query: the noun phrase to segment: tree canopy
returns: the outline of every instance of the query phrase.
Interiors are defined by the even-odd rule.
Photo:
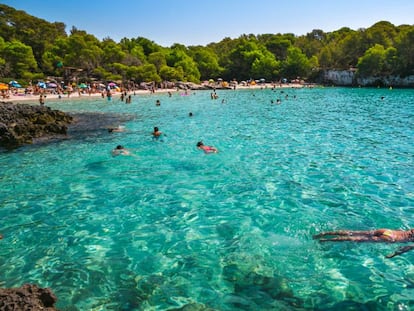
[[[93,35],[74,27],[66,34],[65,24],[57,22],[51,23],[0,3],[0,79],[10,78],[27,80],[49,76],[64,76],[68,68],[80,69],[82,79],[117,80],[140,82],[183,81],[198,82],[206,80],[222,78],[228,80],[265,79],[269,81],[278,81],[282,79],[313,79],[319,71],[329,69],[345,70],[354,67],[361,76],[414,75],[414,25],[395,26],[388,21],[380,21],[366,29],[353,30],[345,27],[332,32],[315,29],[302,36],[291,34],[270,33],[258,35],[244,34],[235,39],[225,38],[219,42],[211,43],[206,46],[186,46],[178,44],[168,47],[161,46],[149,39],[138,36],[134,38],[124,38],[117,42],[108,37],[100,41]]]

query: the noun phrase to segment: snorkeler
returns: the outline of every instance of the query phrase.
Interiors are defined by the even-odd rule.
[[[340,242],[344,241],[365,242],[383,242],[387,243],[410,242],[414,242],[414,229],[406,230],[376,229],[378,230],[360,231],[343,230],[335,231],[330,231],[321,233],[313,236],[314,239],[318,239],[320,243],[321,242]],[[402,247],[392,254],[386,256],[387,258],[391,258],[397,255],[402,254],[414,248],[414,244],[409,246]]]
[[[208,146],[204,145],[202,141],[199,141],[197,144],[197,148],[204,151],[206,153],[217,153],[218,151],[218,149],[212,146]]]

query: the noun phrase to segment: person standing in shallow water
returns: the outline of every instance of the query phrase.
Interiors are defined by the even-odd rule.
[[[39,104],[42,106],[44,106],[45,102],[45,98],[46,96],[42,93],[41,92],[39,99]]]

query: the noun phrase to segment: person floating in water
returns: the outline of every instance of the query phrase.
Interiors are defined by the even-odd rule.
[[[218,149],[212,146],[208,146],[204,145],[205,144],[201,141],[200,140],[197,144],[197,148],[204,151],[206,153],[217,153],[218,151]]]
[[[112,154],[113,156],[124,155],[130,155],[130,152],[125,148],[121,145],[118,145],[117,147],[112,150]]]
[[[410,242],[414,242],[414,229],[406,230],[376,229],[378,230],[358,231],[346,230],[332,231],[324,232],[313,236],[313,238],[319,240],[319,242],[341,242],[345,241],[364,242],[382,242],[389,243]],[[386,256],[387,258],[391,258],[397,255],[402,254],[414,248],[414,244],[409,246],[402,247],[392,254]]]
[[[115,127],[112,127],[108,128],[108,132],[110,133],[117,132],[123,132],[125,131],[125,127],[123,126],[119,126]]]

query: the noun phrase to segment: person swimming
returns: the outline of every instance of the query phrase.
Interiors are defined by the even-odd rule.
[[[314,239],[319,239],[320,242],[335,241],[345,241],[368,242],[409,242],[414,241],[414,229],[409,230],[405,231],[401,230],[381,229],[376,229],[378,230],[360,231],[343,230],[335,231],[329,231],[314,235]]]
[[[159,139],[163,136],[167,136],[164,134],[162,134],[164,133],[160,131],[158,127],[154,127],[154,129],[152,133],[153,139],[159,140],[157,139]]]
[[[110,133],[117,132],[123,132],[125,131],[125,127],[123,126],[119,126],[115,127],[112,127],[108,128],[108,132]]]
[[[377,229],[376,230],[360,231],[344,230],[323,232],[319,234],[313,236],[313,238],[319,240],[319,242],[341,242],[345,241],[364,242],[382,242],[389,243],[410,242],[414,242],[414,229],[406,230]],[[414,248],[414,244],[409,246],[402,247],[392,254],[386,256],[387,258],[391,258],[397,255],[402,254]]]
[[[218,151],[218,149],[212,146],[208,146],[204,145],[205,144],[201,141],[200,140],[197,144],[197,148],[204,151],[206,153],[217,153]]]
[[[130,155],[130,152],[125,148],[121,145],[118,145],[117,147],[112,150],[112,154],[113,156],[124,155]]]

